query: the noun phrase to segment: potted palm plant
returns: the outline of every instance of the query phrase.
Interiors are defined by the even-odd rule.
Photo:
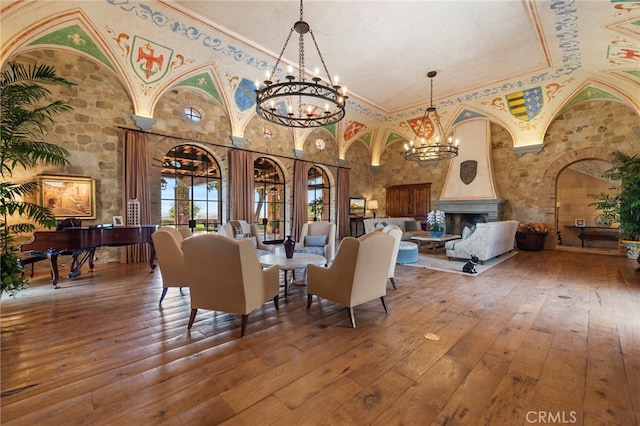
[[[34,195],[38,188],[38,182],[25,182],[17,183],[8,181],[16,167],[27,169],[38,164],[68,165],[69,152],[57,145],[43,141],[49,126],[56,124],[53,117],[58,114],[69,111],[73,108],[65,101],[46,102],[51,93],[45,85],[60,85],[71,87],[73,83],[56,76],[55,69],[46,65],[32,66],[26,67],[16,62],[11,62],[0,74],[1,125],[0,174],[0,232],[1,290],[13,295],[27,284],[27,280],[24,276],[15,239],[18,234],[35,231],[35,225],[51,228],[56,225],[55,217],[48,208],[26,201],[25,197]]]
[[[620,227],[619,237],[626,250],[627,256],[636,260],[640,251],[640,157],[615,151],[612,155],[612,167],[603,173],[603,177],[618,182],[612,187],[613,193],[590,194],[596,201],[590,205],[601,211],[604,218],[613,223],[618,223]]]

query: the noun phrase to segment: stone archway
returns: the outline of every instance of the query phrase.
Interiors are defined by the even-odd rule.
[[[557,231],[555,224],[556,224],[557,179],[562,170],[571,164],[582,160],[597,159],[602,160],[610,157],[612,150],[610,147],[595,147],[575,150],[561,156],[551,163],[548,167],[543,177],[542,188],[539,199],[540,201],[538,208],[543,214],[545,223],[550,224],[549,229],[550,235],[556,235]],[[555,249],[557,245],[557,238],[547,238],[545,248]]]

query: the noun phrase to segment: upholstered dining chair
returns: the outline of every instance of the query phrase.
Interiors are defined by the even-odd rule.
[[[388,312],[385,299],[387,283],[395,240],[393,236],[382,232],[373,232],[359,238],[345,237],[342,241],[331,265],[327,267],[308,265],[307,270],[307,310],[311,307],[313,296],[322,297],[346,306],[348,310],[351,326],[355,329],[354,307],[380,297],[385,313]]]
[[[167,291],[169,287],[182,287],[186,285],[184,258],[181,246],[183,239],[183,235],[177,229],[170,227],[161,227],[151,235],[158,263],[162,278],[163,288],[159,302],[161,304],[166,295]]]
[[[396,263],[398,255],[400,245],[403,233],[402,229],[398,226],[393,224],[389,224],[382,229],[382,232],[393,236],[395,240],[392,255],[388,278],[392,285],[394,290],[398,289],[397,288],[395,282],[395,273]]]
[[[252,243],[247,239],[237,241],[222,235],[202,234],[185,239],[182,244],[185,260],[187,279],[190,288],[191,308],[188,329],[192,327],[198,308],[242,315],[241,337],[245,335],[248,314],[271,298],[277,311],[279,308],[278,300],[279,292],[279,269],[277,265],[262,269]]]
[[[336,228],[336,224],[326,221],[317,221],[315,222],[305,223],[302,228],[301,234],[299,240],[296,244],[295,251],[322,255],[327,259],[327,264],[333,260],[335,250]]]

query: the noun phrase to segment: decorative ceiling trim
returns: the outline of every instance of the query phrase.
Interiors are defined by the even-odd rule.
[[[212,78],[210,74],[205,72],[199,74],[187,77],[173,86],[176,87],[188,87],[197,89],[203,91],[215,99],[223,105],[223,101]]]
[[[115,67],[104,54],[97,44],[93,40],[79,25],[74,24],[49,33],[42,36],[28,44],[28,46],[53,45],[62,46],[73,50],[82,52],[109,67],[114,71],[116,71]]]

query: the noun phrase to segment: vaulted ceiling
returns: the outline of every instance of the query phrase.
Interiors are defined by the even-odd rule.
[[[544,80],[547,74],[570,75],[574,66],[583,75],[612,81],[610,74],[627,79],[624,70],[639,69],[639,58],[625,62],[623,53],[610,50],[624,40],[631,45],[640,35],[640,7],[627,2],[605,1],[522,1],[515,0],[477,1],[331,1],[307,0],[303,4],[303,18],[311,27],[330,72],[338,77],[353,95],[389,113],[421,105],[429,98],[427,71],[438,71],[434,86],[436,99],[466,96],[479,90],[528,81],[534,83]],[[190,14],[200,17],[253,46],[277,57],[293,24],[301,18],[299,1],[204,1],[179,0],[172,2]],[[307,68],[311,70],[320,63],[311,39],[307,36],[305,46]],[[298,65],[298,44],[295,31],[284,55],[288,63]]]
[[[303,3],[304,20],[309,23],[330,74],[338,76],[350,94],[346,118],[333,131],[342,157],[350,144],[359,139],[368,145],[375,157],[394,141],[413,138],[411,121],[421,116],[429,100],[429,82],[425,74],[432,70],[439,72],[434,81],[434,101],[448,131],[468,119],[484,118],[502,125],[513,137],[514,148],[541,145],[548,125],[567,106],[586,99],[603,98],[623,102],[640,113],[640,2],[591,0],[349,1],[308,0]],[[253,87],[274,65],[292,25],[300,18],[300,1],[105,0],[75,3],[55,0],[26,2],[2,0],[2,63],[24,51],[41,47],[71,50],[105,64],[122,82],[133,100],[135,113],[142,117],[153,117],[154,107],[161,95],[177,85],[201,88],[204,80],[215,86],[205,90],[228,111],[233,135],[241,137],[248,122],[255,117]],[[525,92],[540,93],[540,103],[527,106],[526,115],[515,115],[509,98]],[[151,55],[162,53],[168,60],[152,74],[140,73],[140,49]],[[309,71],[322,65],[308,34],[304,41],[306,66]],[[283,65],[298,64],[298,41],[295,32],[284,53]]]

